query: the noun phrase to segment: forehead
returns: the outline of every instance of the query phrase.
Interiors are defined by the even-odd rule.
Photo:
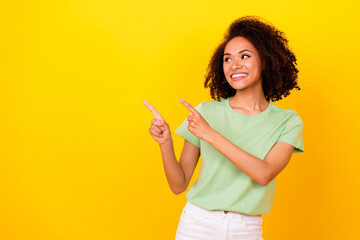
[[[235,37],[229,41],[225,47],[224,52],[225,53],[236,53],[241,50],[246,49],[247,49],[254,53],[257,53],[257,51],[253,44],[250,41],[243,37]]]

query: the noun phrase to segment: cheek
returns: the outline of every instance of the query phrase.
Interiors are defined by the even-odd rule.
[[[248,62],[244,64],[245,67],[249,69],[253,69],[254,67],[254,63],[252,62]]]
[[[251,69],[252,69],[253,72],[261,72],[261,66],[257,63],[247,63],[245,64],[246,68]]]
[[[229,71],[229,66],[223,65],[223,71],[225,76],[227,76]]]

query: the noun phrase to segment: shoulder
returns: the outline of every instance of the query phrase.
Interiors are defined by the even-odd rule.
[[[303,122],[301,118],[297,112],[293,110],[287,109],[283,109],[279,107],[272,103],[273,105],[273,107],[271,113],[272,117],[276,118],[277,119],[281,119],[287,122],[291,122],[293,124],[303,124]]]
[[[195,107],[197,110],[200,109],[205,110],[203,109],[208,109],[217,108],[223,106],[223,99],[220,99],[220,101],[216,100],[209,101],[205,101],[200,103]]]
[[[214,110],[218,108],[222,108],[224,105],[224,99],[222,99],[218,100],[206,101],[202,102],[195,107],[198,111],[205,111]]]

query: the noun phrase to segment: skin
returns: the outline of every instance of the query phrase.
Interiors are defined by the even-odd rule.
[[[174,152],[173,141],[171,136],[171,132],[169,126],[155,108],[145,101],[142,102],[149,108],[149,110],[153,113],[155,117],[151,122],[151,125],[149,129],[150,134],[159,145],[160,146],[165,174],[169,185],[174,194],[180,194],[186,190],[198,161],[200,154],[200,149],[194,145],[189,142],[185,140],[183,149],[178,163]]]
[[[229,102],[234,110],[244,115],[254,115],[263,111],[268,107],[269,103],[266,99],[262,87],[262,81],[261,74],[262,66],[260,54],[250,41],[243,37],[236,37],[229,41],[224,50],[223,67],[224,74],[227,81],[231,87],[237,90],[235,96],[229,98]],[[235,73],[245,73],[249,74],[245,78],[238,80],[232,79],[231,75]]]
[[[220,152],[240,170],[246,174],[260,185],[265,186],[281,172],[285,168],[289,161],[294,150],[293,146],[287,143],[281,142],[277,142],[268,153],[263,160],[252,155],[235,145],[211,127],[196,109],[183,99],[178,100],[192,113],[186,118],[189,122],[188,129],[191,133],[203,140],[208,142]],[[246,39],[242,37],[237,37],[229,41],[224,51],[224,73],[228,82],[236,91],[235,96],[229,98],[229,103],[236,112],[246,115],[255,115],[265,110],[269,105],[265,98],[261,84],[261,58],[255,47]],[[177,160],[174,151],[173,142],[169,126],[155,108],[145,101],[143,102],[156,117],[151,122],[149,131],[154,140],[158,142],[161,150],[165,173],[171,190],[176,194],[184,192],[187,188],[200,156],[200,149],[194,145],[185,140],[184,145],[179,162]],[[246,77],[240,80],[233,80],[230,75],[239,72],[249,73]]]

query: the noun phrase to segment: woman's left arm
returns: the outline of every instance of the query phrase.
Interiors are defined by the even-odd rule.
[[[188,116],[188,122],[189,120],[188,128],[191,133],[203,140],[208,142],[234,164],[239,169],[259,184],[265,186],[285,168],[289,161],[294,150],[294,146],[284,142],[277,142],[271,149],[263,160],[254,156],[235,145],[219,133],[210,127],[210,126],[197,110],[184,100],[180,99],[180,101],[192,114]]]
[[[293,146],[287,143],[283,142],[277,142],[268,153],[263,160],[254,156],[238,147],[216,131],[212,129],[213,131],[208,135],[207,140],[203,139],[208,142],[234,164],[238,168],[247,175],[262,186],[266,185],[274,178],[285,168],[289,161],[294,150]]]

